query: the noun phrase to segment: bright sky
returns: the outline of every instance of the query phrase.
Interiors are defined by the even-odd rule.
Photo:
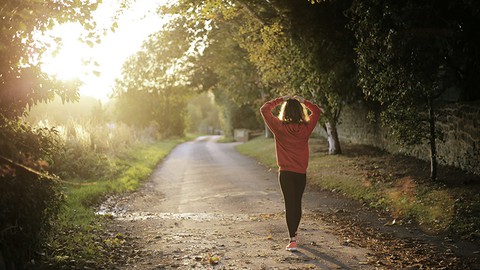
[[[101,43],[91,47],[80,42],[78,38],[84,29],[79,25],[70,23],[55,27],[48,35],[62,38],[64,44],[56,57],[46,55],[43,59],[42,69],[47,73],[56,75],[61,79],[79,78],[84,84],[80,89],[80,96],[91,96],[106,101],[114,85],[114,79],[121,74],[121,68],[127,57],[137,52],[148,35],[161,29],[166,20],[156,13],[156,8],[168,2],[168,0],[137,0],[132,2],[130,8],[119,15],[117,29],[114,33],[110,32],[105,36],[101,36]],[[97,25],[109,29],[114,21],[114,16],[119,7],[119,0],[104,0],[94,14]],[[90,60],[98,63],[98,68],[92,65],[86,66],[83,62]],[[100,76],[94,76],[93,70],[100,71]]]

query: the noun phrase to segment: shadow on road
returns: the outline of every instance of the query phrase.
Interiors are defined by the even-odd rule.
[[[340,261],[329,255],[321,252],[316,249],[312,248],[308,246],[302,246],[301,249],[293,253],[296,255],[310,261],[312,265],[314,265],[323,269],[335,269],[354,270],[354,269],[346,265]],[[305,250],[306,252],[301,251]],[[323,262],[328,262],[326,263]]]

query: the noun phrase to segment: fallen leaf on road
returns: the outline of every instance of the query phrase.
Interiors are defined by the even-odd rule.
[[[383,225],[388,226],[392,226],[396,224],[396,219],[392,219],[394,220],[390,222],[388,222],[385,224]]]
[[[211,265],[218,264],[220,262],[221,258],[219,256],[215,255],[212,256],[211,254],[208,254],[208,260]]]

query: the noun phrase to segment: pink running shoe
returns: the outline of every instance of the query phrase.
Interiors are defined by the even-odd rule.
[[[287,251],[297,251],[297,243],[294,241],[293,241],[289,243],[286,248]]]

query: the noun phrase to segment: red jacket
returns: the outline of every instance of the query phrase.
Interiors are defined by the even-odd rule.
[[[304,101],[304,105],[311,111],[310,120],[308,123],[294,124],[296,123],[285,124],[275,116],[272,113],[272,109],[285,102],[282,98],[277,98],[267,102],[262,106],[260,110],[264,120],[275,137],[275,142],[277,161],[280,171],[288,171],[305,174],[308,166],[309,153],[308,142],[309,138],[319,119],[321,110],[318,106],[306,100]]]

